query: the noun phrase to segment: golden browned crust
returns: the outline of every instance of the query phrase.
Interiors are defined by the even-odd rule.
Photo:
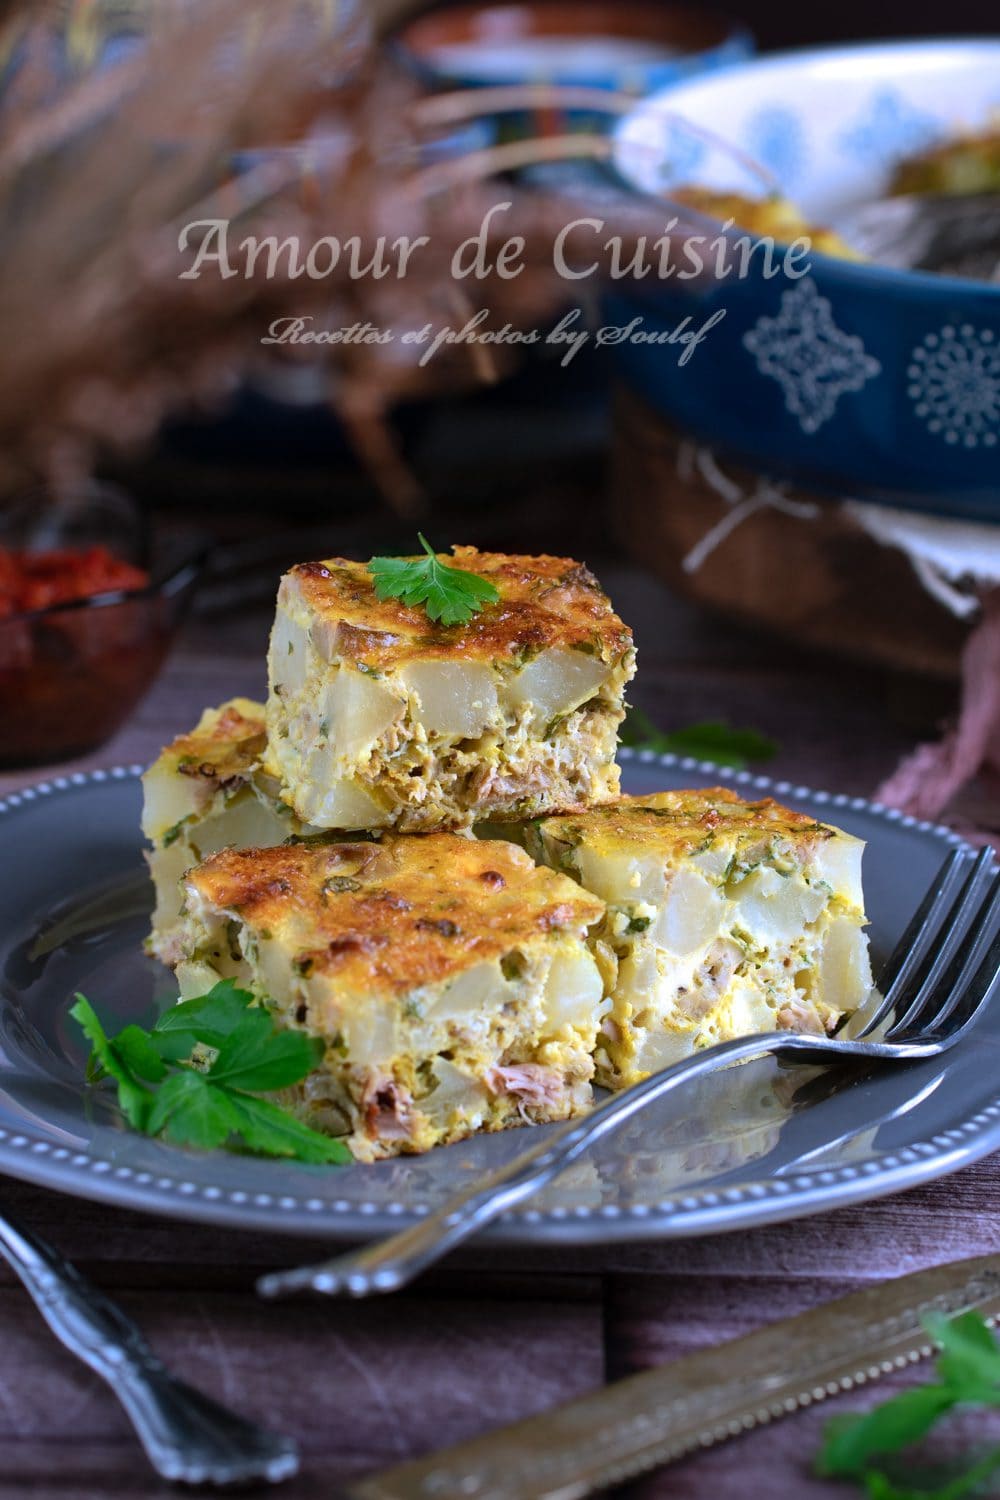
[[[549,836],[573,844],[585,835],[589,845],[596,848],[621,843],[632,847],[649,846],[678,857],[695,853],[710,835],[742,847],[747,843],[783,839],[803,853],[838,834],[835,828],[818,822],[814,817],[786,808],[770,797],[749,803],[723,786],[703,789],[670,791],[642,796],[627,797],[595,806],[571,808],[544,819],[543,827]]]
[[[393,599],[379,600],[367,564],[338,558],[296,565],[286,576],[285,587],[295,585],[320,626],[334,631],[337,654],[369,667],[381,670],[427,652],[429,647],[450,657],[503,662],[552,646],[584,649],[609,663],[618,659],[632,644],[631,632],[614,612],[598,581],[585,567],[571,559],[551,556],[513,556],[458,546],[440,558],[450,566],[479,575],[493,583],[501,595],[498,603],[485,608],[466,624],[447,627],[430,621],[423,607],[411,607]]]
[[[564,931],[581,935],[602,916],[604,904],[557,873],[536,867],[522,849],[500,841],[479,842],[450,833],[387,838],[380,842],[318,843],[261,849],[222,850],[187,875],[187,888],[216,909],[230,912],[258,936],[269,935],[294,952],[298,973],[334,975],[348,991],[402,995],[423,985],[436,985],[474,964],[495,959],[541,935]]]
[[[223,784],[234,777],[245,777],[262,757],[266,747],[265,707],[246,699],[233,699],[217,712],[207,711],[194,729],[177,737],[161,754],[165,769],[175,769],[181,774]]]

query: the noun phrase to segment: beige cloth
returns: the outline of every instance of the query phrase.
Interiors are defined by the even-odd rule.
[[[903,550],[926,588],[938,601],[960,618],[972,618],[978,611],[982,589],[1000,584],[1000,527],[985,524],[956,521],[855,501],[845,501],[846,512],[876,541]]]

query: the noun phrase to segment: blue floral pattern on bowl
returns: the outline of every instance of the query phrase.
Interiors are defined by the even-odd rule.
[[[839,137],[842,149],[847,153],[885,164],[892,164],[931,145],[943,136],[942,124],[939,119],[915,106],[893,88],[877,91],[866,103],[862,113]]]
[[[799,113],[783,106],[775,105],[762,108],[748,123],[744,145],[749,153],[789,190],[793,188],[808,165],[807,126]]]

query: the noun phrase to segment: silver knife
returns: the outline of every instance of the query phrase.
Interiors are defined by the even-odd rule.
[[[951,1315],[974,1307],[991,1322],[1000,1314],[1000,1255],[990,1255],[915,1273],[861,1290],[712,1349],[691,1354],[658,1369],[629,1377],[586,1397],[425,1458],[405,1463],[354,1483],[341,1492],[342,1500],[575,1500],[843,1392],[929,1356],[933,1349],[920,1320],[930,1311]]]

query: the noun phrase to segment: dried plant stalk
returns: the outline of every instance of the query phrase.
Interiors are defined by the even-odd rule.
[[[62,36],[50,13],[17,11],[0,41],[12,77],[0,108],[0,499],[39,479],[64,485],[88,470],[103,446],[142,444],[176,410],[224,399],[264,358],[260,339],[275,318],[302,314],[329,328],[365,322],[398,330],[464,318],[474,301],[490,310],[490,326],[529,324],[554,312],[567,296],[552,266],[552,240],[576,206],[482,181],[518,161],[608,151],[604,137],[543,140],[425,165],[422,131],[449,115],[439,103],[421,123],[415,87],[370,47],[360,12],[328,0],[277,7],[269,0],[181,0],[153,11],[160,18],[139,50],[115,66],[68,79],[51,66]],[[497,364],[479,347],[461,346],[425,364],[397,339],[387,346],[339,345],[307,353],[366,459],[398,509],[413,507],[415,487],[394,453],[381,417],[394,399],[497,374]],[[184,279],[177,240],[186,223],[230,219],[240,235],[313,243],[321,237],[429,237],[403,279],[352,278],[343,264],[322,280],[250,273],[245,253],[233,252],[234,276]],[[477,230],[498,200],[515,206],[488,234],[490,248],[516,232],[526,241],[523,275],[464,287],[450,273],[453,249]],[[653,228],[650,206],[640,205],[629,235]]]

